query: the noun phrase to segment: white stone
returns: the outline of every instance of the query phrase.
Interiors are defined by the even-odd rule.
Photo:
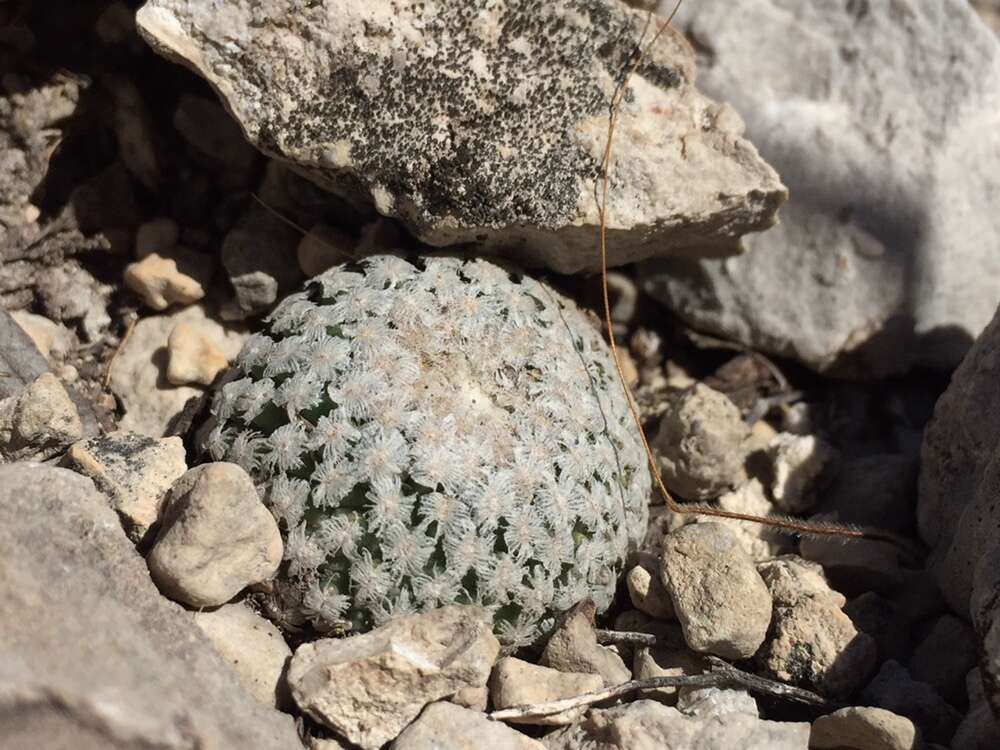
[[[163,511],[162,523],[147,561],[154,582],[169,597],[196,607],[215,606],[229,601],[246,586],[270,578],[277,570],[283,556],[283,545],[277,522],[261,502],[251,479],[241,468],[233,464],[219,462],[200,465],[188,471],[173,484]]]
[[[217,609],[193,613],[194,620],[222,656],[232,667],[244,688],[261,703],[278,708],[287,707],[287,688],[284,682],[285,671],[292,653],[280,632],[272,623],[252,611],[242,603],[225,604]]]
[[[118,431],[103,436],[91,438],[75,443],[69,450],[63,460],[63,465],[91,478],[99,489],[109,498],[112,507],[122,516],[127,533],[135,541],[140,541],[159,518],[165,498],[172,484],[187,471],[185,447],[180,436],[155,439],[134,432]]]
[[[816,485],[821,473],[836,456],[836,451],[823,440],[813,435],[802,436],[779,432],[768,444],[767,451],[772,462],[773,476],[771,495],[776,505],[786,513],[803,514],[812,509],[817,502]]]
[[[506,657],[497,662],[489,681],[490,695],[493,707],[497,710],[527,704],[537,704],[581,695],[601,689],[605,681],[597,674],[564,672],[530,663],[513,657]],[[579,708],[553,715],[510,720],[515,723],[533,724],[545,726],[560,726],[572,723],[584,713],[585,708]]]
[[[476,607],[449,606],[423,614],[401,617],[368,633],[340,639],[323,639],[301,645],[295,652],[288,673],[288,683],[297,706],[311,717],[365,750],[374,750],[397,737],[427,704],[453,694],[465,687],[485,684],[499,650],[499,643],[493,635],[487,613]]]
[[[435,702],[426,707],[418,718],[403,731],[390,746],[388,750],[544,750],[544,746],[537,740],[530,738],[500,722],[492,721],[481,713],[466,709],[447,702]]]
[[[76,408],[60,381],[51,373],[42,373],[17,395],[0,400],[0,463],[27,460],[41,461],[57,455],[72,443],[82,437],[83,426]]]
[[[700,523],[685,526],[664,538],[660,572],[662,582],[669,593],[688,646],[697,652],[708,653],[731,659],[750,658],[763,642],[771,620],[772,609],[771,594],[751,560],[742,549],[732,532],[720,524]]]

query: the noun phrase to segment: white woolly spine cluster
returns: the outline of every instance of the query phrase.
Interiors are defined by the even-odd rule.
[[[238,463],[256,479],[286,535],[284,585],[299,616],[324,628],[345,621],[361,631],[399,614],[457,602],[477,603],[493,612],[499,638],[510,646],[529,642],[547,627],[555,615],[588,595],[602,608],[609,605],[625,554],[645,533],[649,477],[607,347],[574,304],[542,284],[486,261],[430,256],[414,263],[388,254],[330,270],[274,310],[267,332],[251,336],[239,357],[235,375],[214,398],[216,425],[208,444],[213,458]]]

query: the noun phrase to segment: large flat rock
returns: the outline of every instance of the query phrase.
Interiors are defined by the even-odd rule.
[[[418,2],[414,0],[346,0],[290,4],[269,0],[149,0],[136,16],[139,31],[158,51],[193,68],[213,85],[252,143],[342,196],[403,220],[422,241],[439,246],[468,242],[506,254],[527,265],[547,265],[564,273],[597,268],[598,178],[607,132],[611,98],[641,40],[652,38],[656,24],[617,0],[526,0]],[[668,254],[719,256],[738,252],[741,235],[770,226],[786,192],[777,175],[742,136],[743,123],[731,108],[709,100],[694,88],[694,54],[681,35],[670,29],[662,35],[633,78],[618,125],[611,191],[609,233],[612,264]]]
[[[15,464],[0,468],[0,747],[13,749],[88,750],[203,748],[231,749],[302,750],[291,717],[257,703],[239,684],[239,679],[202,634],[190,614],[163,598],[152,584],[143,561],[125,535],[114,512],[89,479],[67,470],[32,464]]]
[[[866,377],[902,372],[915,365],[954,367],[990,318],[1000,298],[1000,211],[996,210],[1000,176],[1000,43],[964,0],[901,3],[890,0],[844,2],[769,0],[702,0],[683,4],[678,23],[702,53],[699,84],[708,94],[729,101],[745,119],[748,135],[790,188],[790,199],[775,230],[748,238],[746,255],[722,261],[665,261],[659,272],[649,268],[646,288],[695,327],[728,337],[758,349],[795,358],[815,368]]]

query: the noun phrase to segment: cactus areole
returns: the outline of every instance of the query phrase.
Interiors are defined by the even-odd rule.
[[[216,423],[207,443],[212,457],[241,464],[254,478],[285,536],[285,561],[274,588],[273,607],[285,624],[364,631],[398,615],[453,603],[475,603],[491,611],[497,636],[509,647],[529,643],[551,626],[556,615],[589,595],[602,610],[610,603],[625,556],[645,534],[650,478],[607,345],[576,305],[544,284],[486,260],[433,256],[413,260],[382,254],[331,269],[282,302],[269,319],[265,332],[251,336],[212,405]]]

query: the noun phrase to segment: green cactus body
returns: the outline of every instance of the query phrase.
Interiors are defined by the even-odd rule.
[[[366,630],[394,616],[456,602],[481,604],[493,614],[497,635],[508,647],[529,643],[561,612],[588,595],[603,609],[610,603],[624,558],[645,533],[650,479],[606,343],[574,304],[545,285],[487,261],[434,256],[412,261],[386,254],[330,270],[281,303],[269,319],[269,329],[249,338],[228,381],[215,396],[213,411],[217,421],[207,443],[213,459],[237,462],[253,476],[285,535],[285,561],[275,587],[275,600],[285,622]]]

